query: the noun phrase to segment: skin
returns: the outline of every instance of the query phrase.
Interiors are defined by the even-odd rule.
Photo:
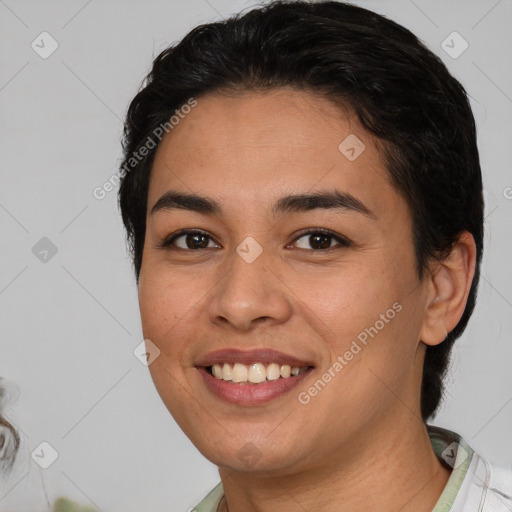
[[[266,93],[212,94],[198,98],[198,104],[162,141],[156,154],[148,195],[147,229],[139,285],[139,299],[144,337],[151,340],[162,352],[149,368],[156,387],[167,409],[202,454],[218,466],[225,493],[219,511],[256,512],[310,510],[363,512],[373,507],[382,511],[431,511],[445,486],[451,471],[436,458],[420,415],[420,389],[425,346],[440,344],[462,316],[474,273],[475,248],[472,236],[465,231],[447,259],[437,263],[421,282],[415,269],[411,216],[405,201],[392,185],[376,141],[349,111],[303,90],[281,89]],[[213,350],[230,347],[246,349],[271,347],[313,362],[315,367],[298,388],[264,405],[250,407],[228,404],[209,392],[194,365],[198,358]],[[283,195],[335,190],[351,193],[373,212],[374,218],[352,210],[320,209],[274,217],[270,208]],[[308,390],[365,329],[371,326],[397,302],[403,307],[307,405],[298,402],[297,393]],[[221,203],[221,216],[178,209],[149,213],[159,198],[170,189],[205,196]],[[184,236],[175,241],[175,248],[159,249],[158,244],[180,229],[199,229],[208,233],[203,249],[189,249]],[[306,228],[326,228],[351,241],[347,247],[330,238],[330,249],[315,249]],[[349,161],[337,147],[351,133],[365,143],[365,150],[355,161]],[[247,263],[235,250],[248,235],[254,238],[264,250],[253,263]],[[238,455],[250,444],[256,447],[257,459],[250,465]]]

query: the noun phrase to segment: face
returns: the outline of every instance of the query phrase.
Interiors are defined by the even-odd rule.
[[[149,185],[146,235],[139,284],[139,298],[144,337],[161,350],[149,370],[163,402],[190,440],[214,464],[242,471],[264,470],[284,475],[354,456],[365,436],[382,436],[392,423],[417,408],[424,346],[419,340],[424,317],[426,292],[416,273],[410,213],[404,200],[392,185],[376,140],[351,115],[327,100],[303,91],[281,89],[269,93],[217,94],[197,98],[197,105],[163,138],[156,155]]]

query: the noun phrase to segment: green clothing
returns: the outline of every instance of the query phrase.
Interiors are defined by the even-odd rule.
[[[427,429],[434,451],[438,457],[450,465],[452,469],[449,479],[432,512],[495,512],[512,511],[512,471],[491,464],[476,453],[464,440],[460,435],[447,429],[427,424]],[[223,486],[220,482],[191,512],[216,512],[223,495]]]

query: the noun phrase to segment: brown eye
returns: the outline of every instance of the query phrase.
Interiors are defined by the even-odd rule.
[[[185,243],[185,248],[192,249],[197,249],[206,248],[208,245],[208,236],[201,234],[189,234],[185,235],[182,235],[182,237],[178,237],[177,239],[184,237]]]
[[[176,248],[184,250],[193,250],[204,249],[218,246],[217,244],[209,245],[209,244],[214,242],[209,235],[199,231],[183,230],[167,239],[159,246],[162,248]]]
[[[333,241],[337,243],[337,246],[347,247],[351,244],[346,239],[329,231],[318,230],[316,231],[310,231],[302,235],[295,240],[296,244],[301,239],[305,239],[305,242],[301,242],[302,246],[298,245],[299,249],[311,250],[315,251],[332,249],[336,247],[336,245],[331,245]]]

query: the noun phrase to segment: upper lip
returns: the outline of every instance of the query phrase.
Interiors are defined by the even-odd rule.
[[[227,348],[210,352],[201,358],[196,362],[196,366],[208,367],[216,363],[239,363],[249,365],[255,363],[260,363],[267,364],[272,363],[285,364],[294,367],[301,367],[314,366],[310,361],[303,360],[288,354],[271,349],[263,348],[248,350],[243,350],[231,348]]]

